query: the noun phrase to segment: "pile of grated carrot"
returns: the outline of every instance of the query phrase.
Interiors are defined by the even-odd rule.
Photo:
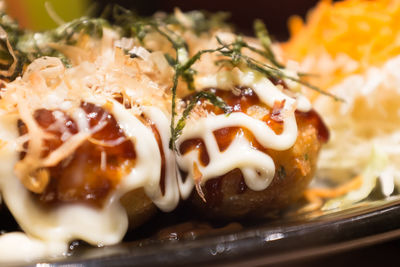
[[[360,62],[360,71],[371,65],[379,65],[391,58],[400,54],[400,0],[349,0],[337,2],[333,2],[330,0],[321,0],[317,6],[309,12],[305,23],[300,16],[294,16],[289,19],[289,29],[291,37],[287,43],[283,44],[283,48],[286,54],[291,58],[297,61],[301,61],[311,54],[326,52],[334,57],[341,53],[346,54],[356,61]]]

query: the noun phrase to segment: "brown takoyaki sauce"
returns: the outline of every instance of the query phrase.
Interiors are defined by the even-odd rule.
[[[214,93],[221,98],[232,108],[233,112],[241,112],[248,114],[250,107],[257,106],[268,111],[262,116],[258,118],[264,122],[278,135],[283,132],[283,117],[281,113],[285,103],[284,101],[279,102],[275,102],[272,109],[263,104],[253,90],[249,88],[239,88],[239,90],[233,91],[226,91],[215,89],[210,89]],[[216,177],[205,182],[203,191],[207,201],[206,205],[211,208],[219,206],[224,198],[222,176],[225,180],[228,177],[240,177],[240,181],[236,185],[236,194],[240,195],[246,191],[247,187],[240,169],[235,169],[220,177]],[[251,147],[272,156],[275,152],[262,146],[251,131],[245,127],[237,126],[235,127],[225,127],[214,131],[213,133],[219,149],[222,152],[226,151],[237,136],[243,136],[248,140]],[[297,123],[303,125],[308,125],[316,130],[318,140],[315,142],[322,143],[326,143],[329,138],[329,132],[325,125],[317,113],[313,110],[306,112],[295,111]],[[196,149],[199,151],[199,160],[202,155],[208,155],[207,149],[204,144],[203,140],[199,138],[184,140],[180,148],[180,152],[184,154]],[[210,104],[203,104],[208,111],[217,114],[223,114],[222,109]],[[279,164],[276,162],[278,176],[286,175],[282,166],[279,170]]]
[[[296,117],[299,119],[305,120],[307,124],[312,125],[317,129],[318,136],[317,134],[317,136],[320,142],[325,143],[327,143],[329,139],[330,135],[329,131],[327,127],[318,114],[315,110],[311,110],[308,112],[302,112],[296,111]]]
[[[50,181],[43,193],[39,194],[38,198],[41,202],[49,204],[81,202],[95,206],[100,207],[107,196],[116,186],[119,182],[123,174],[125,174],[134,166],[136,157],[135,149],[133,143],[127,138],[115,119],[112,115],[102,108],[93,104],[84,102],[80,106],[84,110],[89,127],[93,128],[101,123],[105,125],[97,131],[87,140],[77,148],[73,154],[67,157],[54,167],[48,168],[50,176]],[[67,135],[71,136],[78,132],[77,123],[71,118],[62,112],[57,110],[58,116],[63,115],[63,122],[60,118],[56,119],[54,112],[46,109],[39,109],[34,114],[34,118],[42,129],[51,136],[45,140],[42,155],[43,158],[63,144],[63,139]],[[19,125],[20,135],[26,134],[27,130],[26,125],[20,122]],[[29,146],[29,142],[25,142],[25,148]],[[25,156],[22,151],[21,158]],[[58,125],[62,122],[63,125]]]
[[[195,149],[199,150],[199,158],[200,162],[203,166],[207,166],[209,163],[210,159],[203,140],[198,138],[194,139],[192,139],[185,141],[180,145],[179,150],[180,154],[185,154]]]
[[[242,112],[248,114],[248,111],[251,106],[258,106],[269,110],[269,113],[261,119],[263,121],[278,135],[283,132],[283,120],[281,116],[281,111],[284,105],[285,101],[275,102],[272,108],[267,107],[264,103],[262,103],[254,91],[250,88],[238,88],[237,93],[230,91],[215,89],[209,89],[216,95],[223,99],[228,106],[230,106],[233,112]],[[216,130],[213,132],[220,150],[222,152],[226,150],[238,135],[244,135],[252,147],[261,151],[267,153],[267,149],[262,146],[256,139],[252,132],[245,128],[237,126],[239,127],[227,127]],[[329,131],[318,115],[314,110],[307,112],[302,112],[296,111],[296,116],[306,120],[318,130],[318,138],[325,143],[329,138]],[[199,158],[201,163],[205,166],[207,166],[209,159],[208,153],[203,140],[198,138],[183,141],[179,148],[181,154],[185,154],[195,149],[199,149]],[[204,107],[208,112],[212,112],[216,114],[223,114],[223,110],[213,105],[209,104]]]

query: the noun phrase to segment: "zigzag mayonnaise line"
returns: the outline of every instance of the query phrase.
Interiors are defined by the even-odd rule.
[[[81,102],[93,104],[106,110],[116,119],[121,130],[134,145],[136,156],[135,164],[106,199],[100,209],[78,203],[66,204],[49,208],[41,205],[37,201],[36,196],[32,195],[15,175],[14,169],[19,159],[19,154],[18,111],[9,106],[7,110],[3,110],[0,116],[1,140],[6,143],[0,150],[3,165],[0,169],[1,190],[4,201],[18,223],[29,236],[25,237],[13,233],[2,235],[0,239],[0,247],[5,248],[0,251],[0,259],[5,260],[11,258],[10,250],[14,249],[13,240],[19,240],[18,245],[27,248],[33,246],[37,248],[30,253],[25,253],[26,259],[41,257],[47,255],[58,255],[66,251],[68,243],[77,239],[81,239],[94,245],[107,245],[114,244],[120,241],[128,229],[128,221],[126,212],[119,202],[121,196],[135,189],[143,187],[147,194],[159,208],[165,211],[174,210],[179,200],[179,193],[176,186],[174,158],[168,148],[169,133],[168,129],[169,121],[166,114],[156,107],[143,107],[143,114],[152,121],[160,134],[162,146],[166,157],[164,178],[165,182],[165,194],[161,192],[160,186],[161,172],[161,159],[158,143],[151,129],[137,118],[137,112],[133,109],[128,109],[114,99],[89,90],[83,90],[82,94],[78,95],[68,91],[71,84],[67,84],[62,80],[68,78],[69,72],[74,72],[74,69],[65,71],[60,61],[54,58],[40,58],[29,67],[24,77],[8,85],[7,93],[2,96],[6,99],[11,96],[26,114],[29,108],[37,109],[41,106],[46,106],[46,101],[51,101],[59,102],[58,109],[50,102],[47,106],[54,109],[53,114],[60,108],[65,112],[69,112],[71,117],[75,121],[79,132],[75,134],[63,135],[66,143],[70,142],[81,133],[86,133],[80,140],[75,138],[77,143],[71,152],[72,144],[58,147],[60,156],[67,157],[85,140],[92,134],[102,129],[105,125],[99,124],[93,127],[89,125],[88,116],[77,104]],[[37,129],[35,135],[42,134],[44,138],[52,138],[51,134],[47,133],[32,120],[26,122],[29,129]],[[37,142],[39,151],[44,143],[39,141],[39,136],[34,136],[29,139],[29,146]],[[53,128],[64,127],[63,123],[56,123]],[[36,165],[45,167],[57,164],[59,160],[49,165]],[[36,91],[40,97],[34,101]],[[19,168],[24,168],[22,160]],[[104,114],[100,121],[105,118]],[[23,103],[21,98],[25,99]]]
[[[220,152],[213,133],[216,130],[226,127],[233,127],[239,125],[248,129],[254,134],[258,142],[265,147],[277,150],[284,150],[290,148],[294,143],[297,137],[297,128],[294,113],[298,105],[298,101],[286,95],[267,79],[259,76],[255,73],[250,71],[246,73],[237,70],[237,77],[232,77],[238,84],[252,88],[264,104],[272,107],[276,101],[286,101],[282,111],[284,118],[284,131],[278,135],[262,121],[253,118],[243,113],[233,113],[229,115],[209,115],[198,120],[188,122],[188,126],[184,129],[183,133],[178,142],[178,147],[185,140],[196,138],[201,138],[204,142],[210,157],[210,164],[199,169],[202,174],[201,184],[205,183],[208,179],[220,176],[236,168],[241,169],[245,179],[246,185],[253,190],[258,191],[265,189],[270,184],[275,173],[275,166],[270,156],[264,153],[254,149],[249,149],[250,146],[245,137],[238,137],[229,147],[226,151]],[[178,161],[180,168],[189,173],[190,181],[192,181],[191,186],[180,181],[183,199],[188,197],[194,184],[192,163],[197,161],[197,166],[202,166],[198,159],[197,151],[193,150],[192,152],[179,156]],[[203,77],[203,86],[217,88],[224,88],[224,84],[219,84],[217,79],[209,79],[205,85]],[[311,103],[302,101],[299,110],[306,112],[311,109]]]
[[[7,233],[0,236],[0,262],[18,258],[16,247],[21,246],[25,260],[62,255],[67,253],[69,243],[75,240],[82,240],[95,246],[111,245],[120,242],[129,228],[134,228],[147,222],[157,211],[170,212],[176,208],[181,198],[212,217],[231,218],[265,217],[270,210],[278,210],[297,200],[313,176],[320,147],[328,137],[328,132],[320,118],[312,109],[308,100],[301,96],[296,73],[279,67],[266,65],[269,59],[255,40],[238,36],[226,29],[209,25],[210,29],[200,34],[175,24],[166,26],[158,18],[151,23],[130,18],[128,25],[114,25],[112,30],[103,19],[81,19],[62,26],[49,35],[38,33],[37,38],[47,37],[51,40],[38,44],[39,49],[20,42],[9,54],[18,59],[23,55],[30,64],[18,65],[11,75],[4,77],[4,88],[0,88],[0,189],[4,202],[24,233]],[[175,15],[178,20],[188,16],[177,10]],[[131,13],[120,9],[122,17]],[[224,114],[226,106],[232,113]],[[191,105],[193,98],[198,102]]]

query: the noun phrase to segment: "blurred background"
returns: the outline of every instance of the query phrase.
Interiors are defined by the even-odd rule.
[[[263,20],[274,37],[281,41],[288,37],[287,24],[287,20],[289,16],[296,14],[304,16],[308,10],[318,2],[317,0],[249,0],[241,1],[221,0],[217,1],[203,0],[193,0],[189,1],[185,0],[117,0],[113,1],[105,0],[70,0],[66,1],[54,0],[6,0],[7,12],[19,20],[21,26],[36,30],[43,30],[56,27],[57,23],[52,19],[45,7],[46,2],[51,6],[55,13],[64,21],[69,21],[77,17],[90,13],[95,13],[100,14],[107,4],[116,3],[122,6],[136,10],[140,15],[151,15],[157,11],[161,11],[171,12],[175,7],[179,7],[184,11],[195,10],[205,10],[213,12],[220,11],[226,11],[230,13],[231,17],[229,21],[233,23],[238,31],[248,34],[252,34],[252,23],[255,18],[259,18]]]

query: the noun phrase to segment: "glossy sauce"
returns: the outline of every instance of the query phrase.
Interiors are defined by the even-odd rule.
[[[317,132],[317,136],[320,142],[323,143],[327,143],[330,137],[330,133],[327,127],[321,118],[315,110],[311,110],[308,112],[302,112],[296,111],[296,117],[300,118],[306,121],[306,125],[307,124],[313,125],[316,128]]]
[[[278,135],[283,132],[284,122],[281,112],[285,104],[285,100],[279,102],[275,102],[272,108],[268,108],[264,103],[262,103],[254,91],[249,88],[239,88],[240,92],[235,94],[231,91],[220,90],[216,89],[209,89],[214,93],[225,101],[226,104],[232,108],[233,112],[242,112],[247,114],[250,106],[258,106],[268,110],[268,114],[263,116],[261,120],[263,121]],[[244,127],[239,126],[235,127],[225,127],[212,131],[220,152],[226,151],[235,139],[240,136],[244,136],[248,140],[251,147],[268,154],[268,149],[262,146],[251,131]],[[296,118],[306,122],[304,124],[311,125],[317,130],[318,142],[325,143],[329,138],[329,131],[319,116],[313,109],[307,112],[295,111]],[[207,180],[204,186],[208,206],[216,206],[222,201],[223,197],[221,176]],[[181,144],[180,149],[181,154],[189,153],[191,150],[199,149],[199,159],[202,163],[201,155],[208,155],[207,150],[202,139],[197,138],[186,140]],[[226,174],[228,177],[230,174],[242,177],[237,189],[237,193],[241,194],[248,188],[244,180],[240,169],[234,169]],[[208,103],[205,108],[208,112],[212,112],[218,115],[224,113],[221,109]]]
[[[199,152],[199,159],[200,163],[204,166],[208,165],[210,161],[209,156],[204,143],[202,139],[196,138],[197,139],[192,139],[184,141],[180,146],[179,149],[180,154],[184,155],[185,154],[193,150],[197,149]]]
[[[85,141],[69,156],[53,167],[46,168],[50,175],[50,181],[43,193],[39,194],[38,198],[42,203],[51,204],[69,203],[80,202],[101,208],[103,202],[112,190],[116,187],[123,175],[127,174],[135,164],[136,154],[133,143],[127,138],[115,119],[112,115],[99,106],[84,102],[81,105],[81,109],[87,114],[86,118],[90,127],[94,127],[100,123],[104,123],[104,127],[92,134],[91,138]],[[48,133],[52,134],[53,138],[45,140],[41,157],[43,158],[63,144],[62,137],[67,132],[72,135],[78,132],[76,122],[60,111],[58,111],[58,122],[52,110],[40,109],[35,112],[34,117],[38,124],[42,128]],[[20,134],[26,133],[26,127],[20,124]],[[20,157],[24,157],[23,152]],[[25,146],[30,145],[26,142]],[[62,113],[62,119],[59,118]]]
[[[283,107],[284,101],[280,102],[276,102],[271,110],[263,103],[260,100],[254,91],[250,88],[238,88],[238,94],[235,94],[230,91],[214,89],[208,89],[213,93],[224,100],[227,105],[231,108],[233,112],[239,112],[248,113],[248,109],[252,106],[258,106],[270,110],[269,114],[265,115],[262,119],[277,135],[283,132],[283,121],[280,117],[280,111]],[[216,130],[213,132],[221,152],[225,151],[233,141],[237,135],[244,134],[254,148],[261,150],[265,150],[257,141],[252,133],[248,130],[242,127],[227,127]],[[203,140],[197,138],[184,141],[179,148],[181,154],[183,155],[195,149],[199,149],[199,159],[203,166],[207,166],[209,162],[209,156]],[[211,104],[207,104],[204,109],[217,115],[225,113],[223,110]]]
[[[233,112],[242,112],[247,114],[250,106],[257,106],[267,108],[266,105],[261,102],[253,90],[249,88],[240,88],[240,94],[234,94],[230,91],[214,89],[209,89],[214,93],[225,101],[226,104],[232,108]],[[217,141],[220,151],[222,152],[226,150],[238,135],[244,135],[250,143],[252,147],[262,151],[267,151],[264,147],[260,145],[252,133],[247,129],[243,127],[226,127],[214,131],[213,133]],[[326,143],[329,138],[329,131],[317,113],[313,110],[306,112],[296,111],[296,116],[306,119],[308,124],[315,126],[318,132],[318,137],[321,142]],[[273,108],[269,110],[269,114],[266,115],[261,119],[278,135],[283,132],[283,120],[281,116],[281,111],[284,105],[285,101],[280,102],[275,102]],[[180,147],[181,154],[187,153],[194,149],[199,149],[199,159],[203,162],[209,162],[209,157],[205,146],[203,140],[197,138],[184,141]],[[223,110],[213,105],[209,104],[205,106],[208,112],[212,112],[216,114],[224,114]]]

